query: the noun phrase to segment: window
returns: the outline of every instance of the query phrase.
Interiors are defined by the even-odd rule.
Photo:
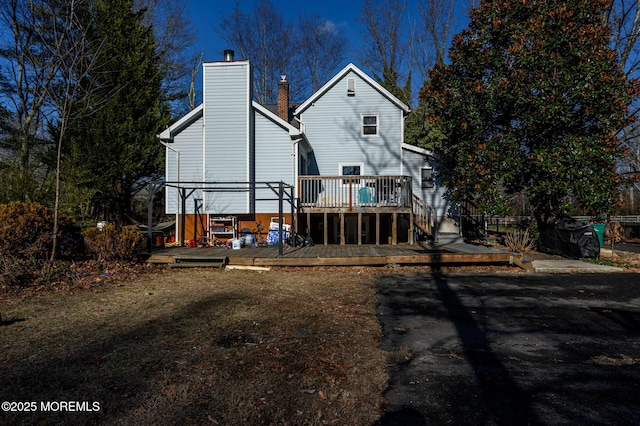
[[[374,136],[378,135],[378,115],[362,115],[362,136]]]
[[[348,79],[347,80],[347,95],[350,96],[355,96],[355,80],[354,78],[350,78]]]
[[[339,165],[339,172],[341,176],[361,176],[363,169],[363,163],[345,163]],[[349,180],[343,178],[343,184],[346,185],[349,183]],[[359,185],[360,181],[359,179],[355,180],[355,179],[351,182]]]
[[[431,189],[435,187],[435,181],[432,167],[422,167],[421,170],[421,188],[424,189]]]

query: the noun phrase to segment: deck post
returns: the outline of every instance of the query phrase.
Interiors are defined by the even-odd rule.
[[[376,237],[375,243],[376,245],[380,245],[380,213],[378,212],[375,213],[376,221],[375,219],[376,225],[375,233]]]
[[[362,213],[358,213],[357,216],[358,223],[357,228],[357,243],[358,245],[362,245]]]
[[[281,180],[279,183],[279,215],[278,244],[278,256],[283,256],[284,247],[282,239],[283,231],[283,206],[284,190],[283,183]]]
[[[349,177],[349,211],[352,211],[353,209],[353,191],[352,182],[353,182],[351,177]]]
[[[398,216],[396,212],[395,211],[392,215],[392,245],[397,245],[397,222],[398,224],[397,216]]]
[[[297,241],[296,235],[298,231],[298,223],[297,218],[295,215],[295,209],[294,188],[291,186],[290,191],[291,198],[290,196],[291,218],[291,230],[290,234],[291,240],[291,244],[295,249]]]
[[[328,213],[325,211],[323,214],[323,220],[324,222],[323,229],[324,237],[323,235],[324,241],[324,245],[328,245]]]
[[[181,239],[181,247],[185,247],[185,243],[186,223],[186,199],[187,197],[186,192],[186,188],[182,188],[181,201],[182,208],[181,225],[180,233]]]
[[[410,221],[409,227],[408,243],[412,245],[415,244],[414,234],[414,217],[413,212],[409,212],[409,223]]]
[[[344,245],[346,244],[345,237],[345,217],[344,213],[340,213],[339,215],[340,223],[340,245]]]

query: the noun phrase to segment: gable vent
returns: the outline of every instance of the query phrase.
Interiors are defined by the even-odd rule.
[[[353,78],[348,78],[347,81],[347,95],[350,96],[355,96],[355,79]]]

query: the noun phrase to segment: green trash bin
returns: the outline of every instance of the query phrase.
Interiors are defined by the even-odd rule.
[[[607,224],[601,223],[596,223],[592,225],[595,231],[601,248],[604,246],[603,242],[606,225]]]

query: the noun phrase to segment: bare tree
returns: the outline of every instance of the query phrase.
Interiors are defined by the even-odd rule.
[[[421,0],[418,4],[418,10],[424,26],[427,40],[431,45],[435,53],[435,62],[439,64],[444,63],[446,50],[449,44],[451,33],[451,28],[454,18],[454,0]]]
[[[229,15],[223,16],[219,30],[222,37],[244,58],[252,60],[254,71],[254,94],[257,101],[263,104],[276,102],[277,88],[277,83],[281,74],[293,73],[294,62],[291,57],[294,50],[292,34],[293,26],[280,15],[270,0],[259,0],[255,4],[250,13],[243,12],[238,2]]]
[[[45,6],[42,10],[51,19],[51,25],[36,34],[50,58],[57,63],[57,71],[50,85],[44,88],[48,106],[56,113],[49,116],[51,129],[57,125],[54,215],[54,222],[52,248],[50,259],[51,263],[56,259],[58,247],[58,235],[61,192],[60,188],[63,140],[67,129],[73,121],[83,116],[90,110],[96,110],[100,105],[87,105],[94,85],[90,82],[98,73],[96,66],[100,52],[99,44],[90,48],[89,28],[81,20],[79,15],[86,1],[82,0],[73,0],[62,5]]]
[[[203,63],[204,49],[203,49],[198,57],[194,59],[193,63],[193,67],[191,72],[191,76],[189,92],[189,110],[195,109],[196,105],[197,93],[196,84],[196,80],[199,70]]]
[[[322,18],[318,15],[306,15],[298,16],[297,25],[297,44],[296,52],[300,52],[300,59],[306,72],[308,83],[302,86],[309,88],[311,93],[316,91],[331,78],[345,58],[345,50],[348,44],[346,38],[333,23]]]
[[[406,0],[365,0],[363,8],[359,19],[363,25],[370,41],[363,48],[361,59],[363,63],[383,86],[405,103],[409,104],[411,95],[410,82],[410,72],[405,76],[402,71],[408,56],[407,42],[408,22],[404,19],[407,5]],[[404,80],[404,85],[400,82]]]
[[[36,168],[32,163],[34,158],[34,150],[40,151],[45,140],[43,128],[43,109],[47,101],[48,91],[59,71],[61,65],[43,46],[43,41],[40,34],[50,23],[43,9],[47,2],[27,2],[20,0],[8,0],[0,3],[0,27],[4,29],[0,50],[4,73],[2,84],[2,100],[10,111],[14,122],[11,147],[10,151],[16,157],[14,180],[16,186],[13,197],[19,199],[30,199],[34,193],[39,192],[35,187],[43,183],[32,177]]]
[[[184,0],[135,0],[136,10],[145,9],[145,24],[152,26],[157,45],[157,50],[161,57],[161,65],[164,73],[163,85],[167,98],[171,103],[174,114],[179,115],[186,112],[189,96],[189,83],[192,76],[192,70],[191,65],[201,54],[193,48],[198,33],[193,26],[186,7],[188,3]]]
[[[609,6],[608,14],[604,18],[611,28],[612,34],[612,45],[619,57],[619,68],[630,78],[640,78],[640,46],[638,42],[640,35],[640,0],[612,0]],[[640,190],[640,119],[621,131],[619,136],[626,149],[626,156],[620,161],[620,167],[625,177],[628,177],[631,185],[635,186],[636,190]],[[640,100],[636,99],[629,111],[630,116],[638,117],[640,110]]]

